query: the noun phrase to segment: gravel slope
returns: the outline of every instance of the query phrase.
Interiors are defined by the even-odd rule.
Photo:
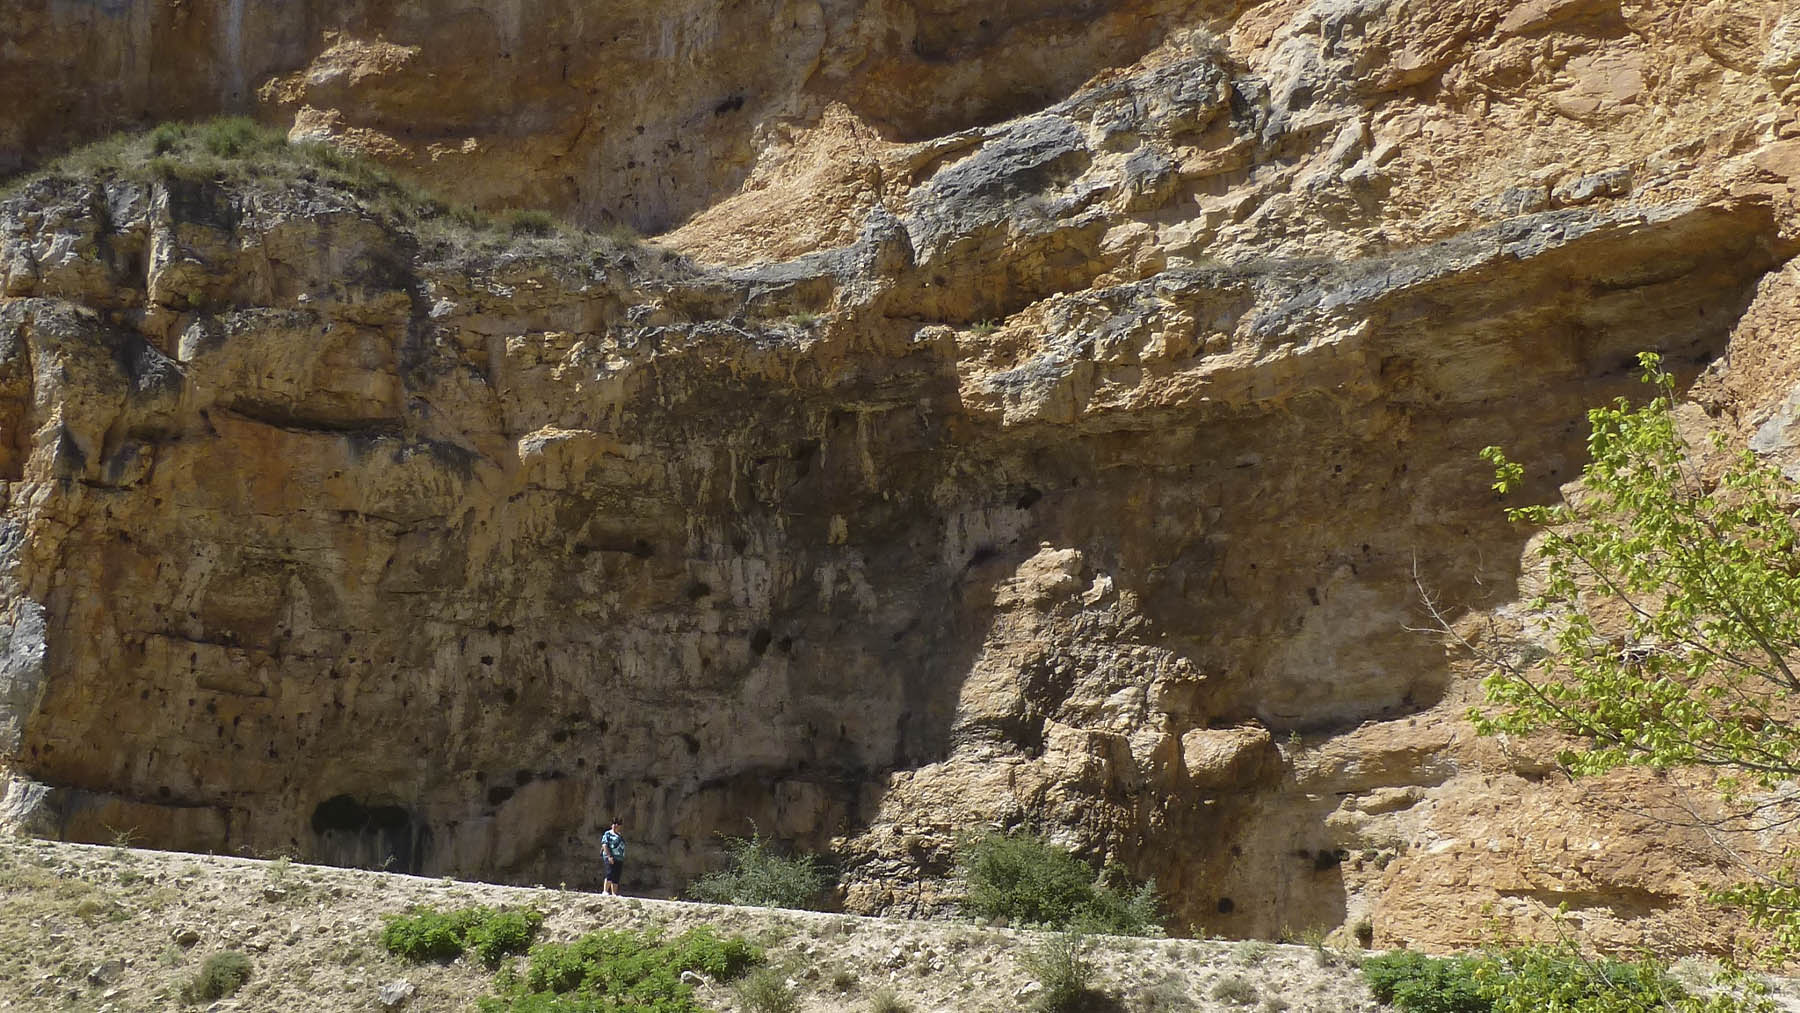
[[[536,888],[507,887],[266,861],[0,838],[0,1009],[117,1012],[180,1009],[179,990],[211,952],[239,948],[253,961],[253,978],[235,997],[194,1009],[339,1012],[382,1009],[381,988],[403,980],[415,990],[399,1009],[468,1010],[492,979],[477,962],[411,965],[384,952],[378,941],[383,916],[419,903],[451,908],[474,903],[534,906],[546,913],[545,936],[559,940],[601,927],[683,929],[700,923],[752,938],[768,947],[771,962],[788,973],[806,1011],[867,1010],[877,989],[891,988],[916,1011],[1013,1011],[1029,1007],[1035,982],[1019,961],[1038,935],[948,921],[924,922],[717,906]],[[1260,943],[1102,938],[1092,944],[1098,980],[1116,1011],[1242,1010],[1341,1013],[1379,1010],[1356,974],[1320,949]],[[741,1009],[728,987],[707,987],[703,999],[720,1012]]]

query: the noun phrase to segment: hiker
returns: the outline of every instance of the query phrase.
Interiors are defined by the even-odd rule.
[[[606,894],[617,896],[622,870],[625,844],[619,831],[623,823],[616,817],[612,822],[609,829],[603,833],[601,840],[604,866],[604,878],[603,889]]]

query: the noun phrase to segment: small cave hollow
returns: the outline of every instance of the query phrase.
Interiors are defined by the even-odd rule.
[[[326,799],[315,806],[310,820],[316,854],[325,863],[349,867],[383,869],[417,875],[422,871],[429,846],[429,830],[405,808],[394,804],[367,804],[348,794],[339,794]]]

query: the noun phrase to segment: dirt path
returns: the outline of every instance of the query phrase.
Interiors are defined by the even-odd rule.
[[[211,953],[236,948],[252,960],[252,978],[233,998],[187,1008],[291,1013],[381,1010],[382,986],[405,980],[415,992],[397,1008],[415,1011],[465,1010],[488,990],[493,976],[476,962],[414,965],[387,954],[378,941],[383,916],[420,904],[449,908],[475,904],[532,906],[546,913],[545,938],[566,939],[600,927],[680,930],[703,923],[766,945],[771,963],[786,972],[807,1011],[867,1010],[877,989],[891,988],[916,1011],[1017,1011],[1029,1006],[1034,981],[1018,960],[1038,935],[948,921],[923,922],[623,898],[551,889],[507,887],[285,863],[0,838],[0,1010],[121,1012],[181,1009],[180,990]],[[1378,1010],[1357,975],[1314,948],[1260,943],[1102,938],[1092,943],[1098,983],[1125,1011],[1254,1010],[1260,1013],[1354,1013]],[[702,999],[720,1012],[740,1008],[729,989],[709,987]]]

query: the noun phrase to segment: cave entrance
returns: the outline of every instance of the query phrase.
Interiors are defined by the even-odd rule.
[[[429,844],[429,830],[404,808],[390,804],[365,804],[345,793],[326,799],[315,807],[311,819],[317,858],[328,864],[420,874]]]

